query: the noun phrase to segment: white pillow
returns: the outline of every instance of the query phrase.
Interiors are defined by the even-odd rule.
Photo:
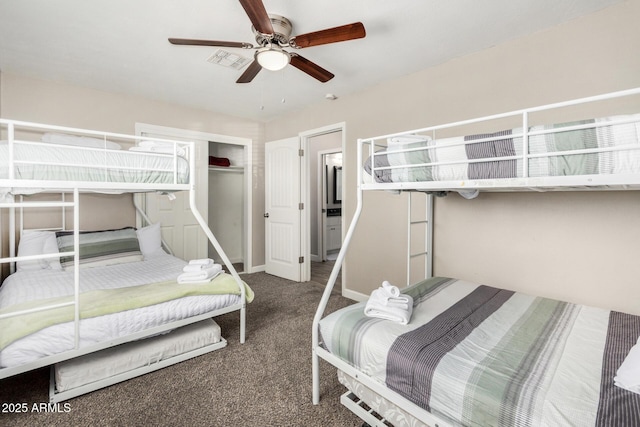
[[[121,146],[117,143],[111,141],[107,141],[97,138],[64,134],[50,133],[45,133],[41,138],[43,142],[66,145],[80,146],[92,148],[104,148],[116,150],[120,150]]]
[[[145,257],[150,255],[160,250],[162,246],[161,233],[160,222],[142,228],[137,230],[137,234],[140,248],[140,250]]]
[[[18,256],[26,256],[58,253],[58,249],[55,232],[51,231],[31,230],[24,230],[20,239],[18,246]],[[58,270],[62,269],[58,258],[52,258],[48,259],[44,259],[24,261],[18,261],[16,264],[17,271],[25,271],[45,269],[53,269]]]
[[[44,242],[43,253],[50,254],[55,253],[59,253],[59,249],[55,232],[47,232],[49,233]],[[41,260],[48,266],[44,268],[55,270],[61,270],[63,269],[61,265],[59,256],[54,258],[52,258]]]

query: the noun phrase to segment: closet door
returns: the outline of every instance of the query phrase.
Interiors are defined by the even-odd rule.
[[[189,196],[187,192],[174,192],[175,200],[170,200],[167,196],[154,193],[147,194],[146,206],[147,214],[153,222],[161,222],[162,237],[171,248],[175,256],[185,260],[204,258],[208,257],[207,245],[208,240],[192,213],[189,204]]]
[[[190,208],[189,193],[185,191],[172,193],[171,197],[154,193],[145,193],[145,211],[153,223],[160,222],[163,239],[170,247],[175,256],[185,260],[204,258],[208,258],[208,238],[198,223]],[[137,135],[195,142],[196,168],[196,205],[201,215],[206,219],[208,206],[207,201],[208,171],[208,149],[206,141],[202,141],[199,137],[206,136],[186,130],[177,129],[141,124],[136,124]]]

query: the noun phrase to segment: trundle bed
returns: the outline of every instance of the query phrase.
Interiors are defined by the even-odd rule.
[[[319,403],[319,358],[337,367],[339,381],[348,389],[340,401],[371,425],[382,426],[549,426],[553,425],[600,426],[640,425],[640,394],[618,386],[622,383],[621,364],[640,371],[640,361],[632,357],[640,348],[640,316],[532,296],[454,278],[431,277],[433,197],[456,191],[466,198],[476,197],[479,191],[640,190],[640,114],[622,114],[584,120],[555,120],[558,124],[545,124],[556,111],[597,103],[633,99],[634,112],[640,111],[640,88],[608,94],[358,141],[358,173],[357,208],[314,318],[312,334],[313,358],[313,403]],[[428,193],[425,279],[402,290],[414,299],[411,321],[407,325],[365,315],[364,301],[324,316],[324,312],[363,208],[363,191],[418,191]],[[545,122],[531,124],[534,114]]]
[[[0,119],[0,205],[9,224],[4,238],[9,240],[9,256],[0,257],[2,265],[9,264],[9,274],[0,288],[0,379],[51,365],[50,402],[58,402],[227,346],[219,327],[212,318],[221,314],[238,311],[240,316],[240,341],[244,343],[246,304],[254,298],[251,289],[243,282],[197,209],[195,203],[195,143],[141,137]],[[137,212],[147,225],[141,228],[127,227],[115,230],[80,230],[80,194],[84,192],[117,193],[171,192],[188,191],[191,211],[226,266],[228,273],[220,273],[210,280],[177,283],[188,262],[172,255],[162,240],[159,223],[151,224],[144,211],[135,204]],[[25,230],[24,225],[25,210],[59,209],[62,225],[55,229]],[[60,193],[59,201],[47,201],[29,196],[38,193]]]

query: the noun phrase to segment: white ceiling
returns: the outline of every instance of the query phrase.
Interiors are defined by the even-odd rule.
[[[234,83],[243,71],[212,64],[205,60],[219,48],[194,46],[174,46],[167,42],[168,37],[234,41],[255,43],[250,22],[238,0],[121,0],[99,1],[75,0],[0,0],[0,71],[84,86],[106,91],[133,94],[148,98],[262,121],[266,121],[311,103],[326,102],[325,95],[331,93],[340,97],[407,74],[544,29],[615,4],[622,0],[325,0],[263,0],[268,12],[283,15],[292,21],[294,35],[361,21],[367,30],[367,38],[303,49],[296,52],[335,74],[335,78],[323,84],[291,66],[277,72],[264,70],[249,84]],[[252,58],[253,50],[227,49],[232,52]]]

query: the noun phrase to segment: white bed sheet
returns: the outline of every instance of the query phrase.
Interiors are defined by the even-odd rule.
[[[80,337],[79,344],[81,348],[107,340],[121,337],[153,327],[223,308],[240,302],[241,296],[226,294],[218,295],[190,296],[138,309],[93,318],[83,319],[80,323]],[[110,289],[171,280],[175,280],[186,263],[179,259],[160,251],[143,261],[81,270],[81,292],[100,289]],[[69,295],[73,295],[73,273],[68,271],[41,270],[33,272],[18,272],[8,277],[0,289],[0,309],[21,302]],[[36,360],[40,358],[74,349],[74,323],[70,322],[48,327],[12,343],[0,351],[0,368],[13,367]]]

